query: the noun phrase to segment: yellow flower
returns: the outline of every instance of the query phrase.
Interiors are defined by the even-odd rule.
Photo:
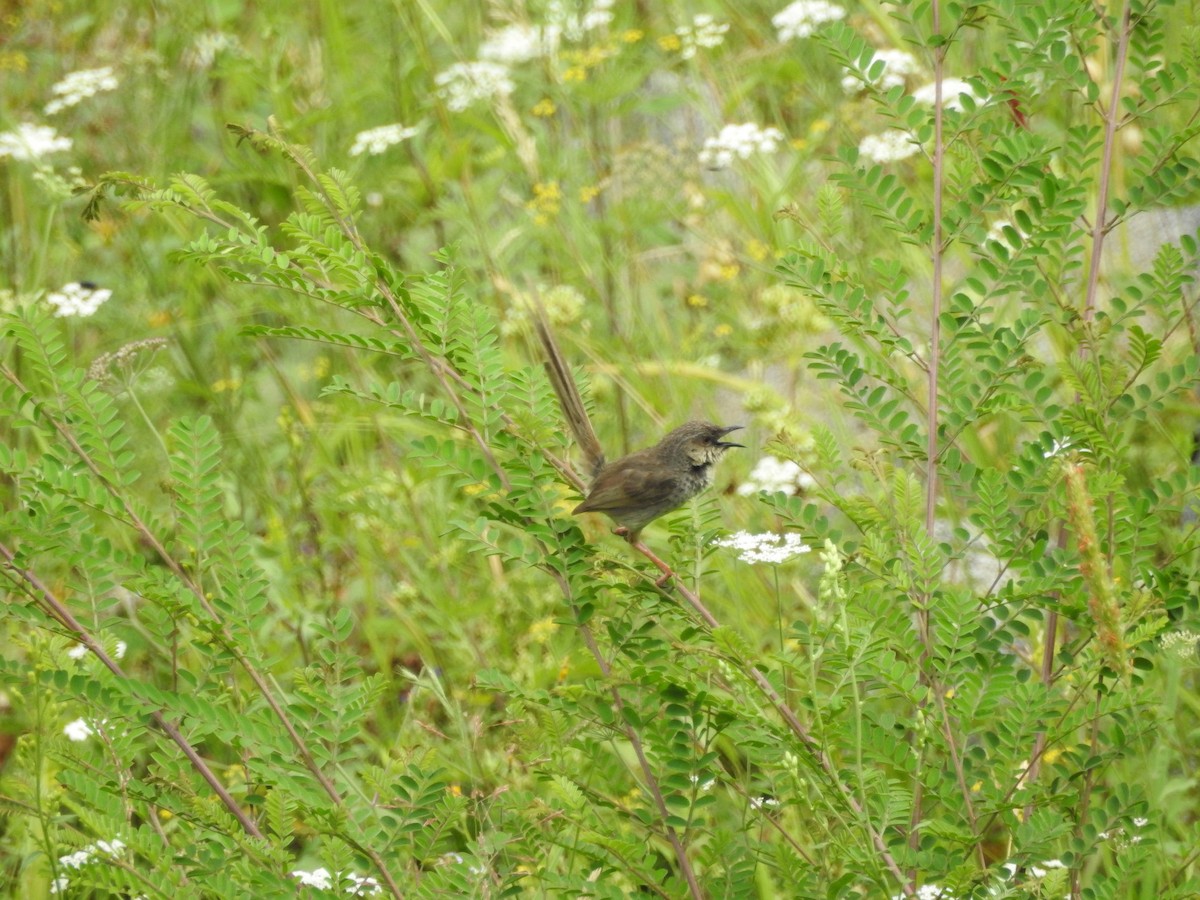
[[[770,254],[770,247],[763,242],[756,239],[752,239],[747,242],[746,249],[748,255],[757,262],[763,262]]]
[[[172,320],[171,313],[165,310],[160,310],[151,313],[148,317],[148,324],[153,327],[158,328],[167,326]]]
[[[242,383],[240,378],[233,378],[229,379],[220,379],[212,383],[211,390],[216,393],[227,392],[232,392],[240,389]]]
[[[451,784],[448,786],[448,790],[451,795],[458,797],[462,796],[462,790],[459,784]]]
[[[532,109],[532,114],[537,117],[547,118],[553,116],[557,110],[555,103],[550,98],[542,98]]]
[[[588,203],[601,193],[601,188],[598,186],[585,186],[579,189],[580,202],[586,204]]]
[[[733,328],[728,324],[723,323],[716,326],[713,330],[713,334],[715,337],[722,338],[727,337],[733,333]]]
[[[0,53],[0,70],[10,71],[22,73],[28,70],[28,58],[25,53],[18,51],[13,51],[5,50]]]
[[[977,781],[971,785],[970,789],[972,793],[978,793],[982,788],[982,781]]]
[[[587,74],[586,69],[581,66],[572,66],[563,73],[562,77],[565,82],[573,82],[571,81],[581,82],[587,80]]]
[[[553,617],[546,617],[531,624],[529,632],[531,638],[534,642],[543,644],[547,642],[552,635],[559,629],[559,625]]]
[[[687,305],[693,308],[704,308],[708,306],[708,299],[704,296],[700,294],[691,294],[686,299]]]
[[[827,118],[819,118],[811,121],[808,131],[811,136],[817,136],[822,135],[830,129],[831,125],[831,121]]]
[[[641,40],[644,36],[644,32],[638,29],[628,29],[622,33],[621,40],[625,43],[635,43]]]
[[[663,51],[670,52],[679,50],[681,47],[681,42],[678,36],[674,34],[665,35],[657,39],[657,44]]]
[[[534,220],[536,224],[541,225],[547,224],[552,217],[557,215],[561,208],[562,192],[557,181],[538,183],[533,186],[533,198],[526,203],[526,208],[534,214]]]
[[[720,267],[718,271],[718,277],[722,280],[731,280],[737,277],[740,271],[740,266],[736,263],[728,263]]]

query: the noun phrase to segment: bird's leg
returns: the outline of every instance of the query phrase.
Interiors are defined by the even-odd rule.
[[[664,588],[670,580],[675,577],[675,572],[646,545],[635,537],[631,541],[632,546],[640,552],[658,568],[662,574],[654,583],[656,587]]]

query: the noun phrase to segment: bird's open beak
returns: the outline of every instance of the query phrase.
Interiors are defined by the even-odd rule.
[[[722,441],[718,441],[717,445],[724,448],[735,447],[744,448],[744,445],[734,442]],[[721,430],[721,435],[723,436],[733,431],[744,428],[738,424],[733,426],[729,426]]]

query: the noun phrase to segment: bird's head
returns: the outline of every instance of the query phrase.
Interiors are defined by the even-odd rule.
[[[664,437],[658,446],[672,455],[679,454],[683,456],[694,466],[706,466],[714,463],[721,458],[729,448],[744,446],[740,444],[722,440],[727,434],[743,427],[738,425],[722,427],[708,422],[692,421],[678,427]]]

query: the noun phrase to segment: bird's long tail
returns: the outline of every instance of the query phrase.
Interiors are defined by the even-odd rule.
[[[539,308],[533,313],[534,324],[547,358],[545,364],[546,371],[568,425],[584,457],[590,475],[594,478],[605,462],[603,450],[594,430],[580,394],[575,379],[560,350],[543,310]]]

